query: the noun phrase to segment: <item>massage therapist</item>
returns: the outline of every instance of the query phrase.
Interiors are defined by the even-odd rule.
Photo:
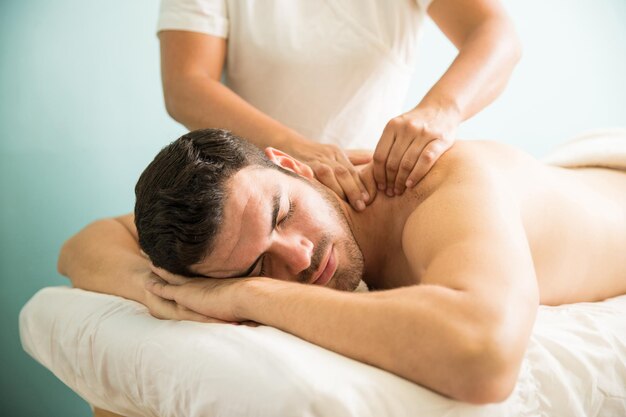
[[[227,129],[254,142],[258,147],[272,146],[286,151],[309,165],[319,180],[349,202],[356,210],[362,210],[371,199],[353,165],[369,162],[372,153],[346,150],[352,148],[373,149],[373,170],[378,189],[392,196],[416,184],[453,143],[458,125],[487,106],[502,92],[522,51],[511,22],[498,0],[162,0],[158,29],[161,48],[162,79],[167,110],[171,116],[191,130],[212,127]],[[426,12],[458,50],[456,59],[416,106],[404,114],[401,110],[415,65],[428,65],[428,57],[418,58],[417,43]]]

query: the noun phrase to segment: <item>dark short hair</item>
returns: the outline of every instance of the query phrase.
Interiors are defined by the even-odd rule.
[[[201,261],[212,249],[223,218],[223,209],[225,197],[225,182],[244,167],[255,165],[282,170],[268,159],[260,149],[227,131],[219,129],[203,129],[191,132],[179,138],[161,150],[140,176],[135,188],[136,201],[135,208],[135,220],[141,248],[150,258],[154,265],[180,275],[194,276],[188,267]]]

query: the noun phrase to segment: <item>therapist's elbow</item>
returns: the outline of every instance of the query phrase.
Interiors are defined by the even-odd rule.
[[[521,60],[523,53],[523,45],[519,36],[512,21],[506,19],[500,27],[501,28],[500,39],[504,40],[508,54],[512,63],[517,64]]]
[[[513,62],[516,64],[520,61],[523,55],[523,46],[521,40],[513,28],[512,30],[510,42],[510,54],[511,52]]]
[[[164,86],[164,102],[166,110],[169,116],[178,122],[184,124],[182,120],[182,112],[183,104],[181,103],[181,99],[178,94],[175,93],[173,88],[168,88]]]
[[[213,127],[211,126],[201,126],[197,119],[197,112],[194,110],[197,106],[193,99],[193,95],[194,87],[189,81],[184,79],[174,82],[164,83],[163,88],[164,103],[167,112],[171,118],[183,125],[189,130],[194,130],[203,127]]]

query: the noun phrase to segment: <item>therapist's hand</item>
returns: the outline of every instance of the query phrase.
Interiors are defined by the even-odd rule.
[[[372,158],[362,151],[350,151],[344,152],[340,147],[330,144],[322,144],[306,140],[302,140],[291,144],[289,151],[291,155],[310,166],[318,180],[337,194],[341,198],[347,201],[356,211],[363,211],[372,199],[354,166],[366,162]]]
[[[387,123],[374,153],[374,177],[379,191],[384,192],[389,196],[400,195],[408,188],[415,186],[429,171],[440,157],[453,145],[457,128],[461,120],[457,112],[452,110],[419,107],[392,119]]]

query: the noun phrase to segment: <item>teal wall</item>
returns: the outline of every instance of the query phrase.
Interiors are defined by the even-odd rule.
[[[0,416],[87,416],[89,407],[45,369],[23,352],[18,339],[17,316],[22,305],[41,287],[68,284],[55,270],[56,257],[63,241],[93,219],[125,213],[132,209],[134,184],[139,174],[158,149],[185,131],[168,117],[162,103],[158,63],[158,44],[154,31],[158,7],[157,0],[107,1],[81,0],[0,0],[0,317],[1,329]],[[525,55],[503,97],[461,129],[462,136],[490,138],[513,143],[538,156],[564,138],[584,129],[626,124],[626,0],[583,1],[553,0],[549,2],[506,0],[505,4],[514,16],[525,45]],[[422,63],[407,98],[407,106],[414,104],[447,65],[455,52],[430,23],[422,43]]]
[[[62,416],[89,416],[88,406],[44,368],[23,352],[19,343],[17,321],[20,308],[40,287],[55,285],[67,285],[68,281],[56,273],[56,257],[64,240],[94,219],[130,212],[133,202],[133,186],[142,169],[162,146],[185,131],[166,115],[161,94],[158,48],[155,30],[158,2],[154,0],[110,1],[76,0],[42,1],[10,1],[0,1],[0,303],[1,336],[0,415],[13,417]]]

